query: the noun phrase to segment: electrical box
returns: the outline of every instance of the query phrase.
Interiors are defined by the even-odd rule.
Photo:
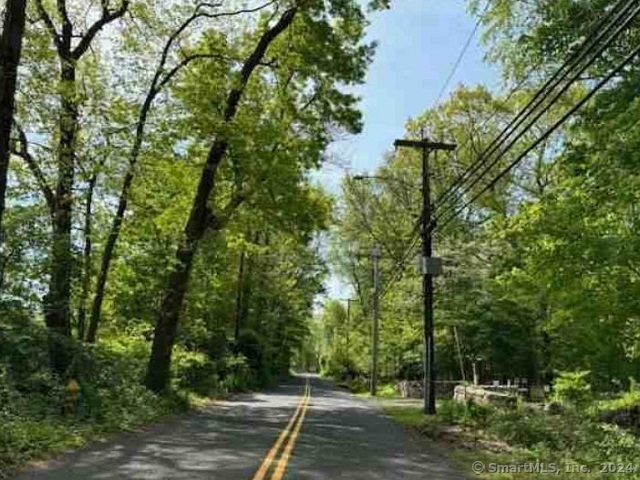
[[[443,271],[442,262],[442,258],[430,257],[421,257],[421,271],[423,275],[428,275],[437,276],[441,275]]]

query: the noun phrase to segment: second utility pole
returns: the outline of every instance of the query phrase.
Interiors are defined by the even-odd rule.
[[[422,150],[422,203],[421,222],[422,248],[421,263],[423,282],[424,349],[424,374],[423,378],[424,404],[424,413],[429,414],[435,414],[436,410],[435,401],[436,394],[435,389],[435,371],[433,305],[433,295],[434,291],[433,276],[437,274],[439,269],[439,263],[432,258],[432,231],[433,207],[431,202],[430,179],[428,156],[430,150],[443,150],[450,151],[455,149],[456,145],[434,142],[430,142],[423,134],[420,141],[400,139],[393,144],[397,147],[403,147],[418,148]]]
[[[381,252],[379,246],[377,245],[371,250],[371,257],[373,269],[373,314],[372,337],[372,358],[371,373],[370,394],[375,397],[377,393],[378,362],[379,342],[379,319],[380,273],[379,265],[381,257]]]

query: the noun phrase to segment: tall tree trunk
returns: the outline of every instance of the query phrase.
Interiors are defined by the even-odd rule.
[[[161,309],[157,316],[151,356],[148,365],[145,383],[150,390],[160,393],[168,385],[172,351],[179,319],[188,285],[193,260],[200,242],[209,227],[216,231],[223,228],[225,219],[217,218],[208,206],[211,195],[214,190],[217,170],[225,156],[228,148],[227,139],[217,138],[213,143],[202,171],[200,180],[185,229],[183,242],[178,249],[176,255],[177,263],[170,275],[164,294]],[[227,124],[235,118],[241,98],[254,71],[263,59],[271,43],[292,24],[298,8],[294,7],[284,12],[276,24],[262,35],[254,51],[245,61],[241,70],[238,86],[230,91],[227,98],[224,119]]]
[[[52,247],[50,263],[50,278],[49,291],[45,300],[45,322],[53,338],[50,349],[51,361],[53,370],[58,373],[63,373],[68,366],[70,358],[59,337],[71,337],[70,313],[71,279],[73,257],[71,247],[71,238],[74,172],[75,168],[75,148],[78,125],[78,107],[75,93],[76,65],[70,54],[61,58],[61,87],[63,91],[61,101],[61,114],[59,122],[60,136],[57,166],[58,174],[55,195],[55,205],[52,221]],[[63,41],[70,52],[71,26],[63,30]]]
[[[83,266],[82,293],[78,310],[77,322],[78,326],[78,339],[82,341],[85,340],[86,320],[86,309],[89,299],[89,293],[91,281],[92,253],[92,233],[93,221],[92,204],[94,192],[97,181],[97,174],[93,174],[89,181],[85,208]]]
[[[146,383],[149,388],[157,392],[164,390],[170,375],[171,355],[183,302],[187,291],[190,274],[198,243],[192,240],[184,243],[176,252],[177,265],[169,276],[168,284],[157,319],[152,350],[147,372]]]
[[[13,116],[17,78],[17,69],[20,61],[22,41],[25,23],[26,0],[7,0],[2,33],[0,40],[0,247],[3,243],[3,219],[5,207],[5,200],[10,154],[10,139]]]
[[[57,168],[57,180],[55,194],[52,199],[52,243],[50,259],[50,277],[49,290],[44,301],[44,310],[45,322],[49,330],[51,367],[56,373],[64,373],[70,362],[70,354],[65,346],[66,338],[71,336],[70,306],[72,263],[73,259],[71,238],[74,176],[75,172],[76,139],[79,128],[79,109],[76,88],[76,71],[77,63],[89,49],[95,38],[106,25],[122,17],[128,9],[130,0],[122,0],[118,8],[114,10],[109,9],[109,2],[102,2],[102,15],[86,29],[83,35],[74,35],[74,27],[68,12],[66,0],[57,0],[56,4],[57,16],[63,24],[59,33],[52,17],[48,13],[43,0],[32,0],[55,45],[61,66],[60,83],[60,97],[61,107],[59,123],[59,137]],[[71,44],[74,38],[79,38],[75,47]]]

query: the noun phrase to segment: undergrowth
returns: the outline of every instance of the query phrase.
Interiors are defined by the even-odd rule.
[[[29,323],[7,325],[0,321],[0,478],[6,478],[10,472],[31,460],[84,445],[89,440],[116,432],[133,430],[169,414],[185,410],[209,397],[253,387],[252,374],[243,356],[233,356],[213,362],[206,355],[176,347],[172,363],[174,381],[166,395],[157,396],[142,385],[149,349],[148,340],[135,332],[126,332],[104,338],[95,346],[70,341],[68,346],[74,359],[66,375],[57,377],[49,368],[47,350],[47,332],[43,327]],[[79,392],[75,400],[65,388],[72,378],[79,386]]]
[[[498,465],[555,464],[561,473],[486,473],[474,476],[481,478],[503,479],[570,478],[602,478],[608,474],[601,471],[604,464],[614,464],[619,471],[609,474],[619,478],[640,478],[640,440],[632,433],[617,426],[603,423],[587,413],[569,409],[558,415],[551,415],[538,408],[522,405],[513,410],[448,401],[439,404],[438,413],[434,416],[424,416],[419,407],[395,406],[385,407],[385,411],[401,424],[408,426],[426,437],[447,444],[449,453],[470,473],[473,461],[481,461],[487,469],[490,464]],[[578,473],[568,472],[575,465],[585,465],[591,471]],[[633,467],[634,472],[630,472],[629,466]]]

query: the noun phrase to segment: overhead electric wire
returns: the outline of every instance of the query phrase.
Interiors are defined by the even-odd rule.
[[[600,56],[627,28],[633,22],[640,12],[640,6],[636,1],[632,0],[622,13],[626,13],[629,6],[635,3],[636,7],[623,23],[619,25],[611,36],[601,44],[588,60],[562,87],[559,91],[554,94],[550,100],[547,98],[549,94],[544,95],[534,110],[518,121],[518,128],[522,123],[528,122],[506,146],[500,145],[508,140],[511,134],[494,146],[488,153],[481,155],[472,174],[484,167],[483,171],[461,192],[457,189],[451,208],[455,209],[455,205],[465,194],[470,192],[479,182],[500,160],[536,123],[560,98]],[[436,222],[448,213],[439,210],[436,216]],[[499,147],[501,149],[491,163],[487,163]],[[536,113],[537,107],[546,103],[541,110]],[[558,83],[564,81],[569,72],[567,72]],[[589,52],[583,52],[578,61],[582,61],[582,57]],[[604,32],[609,31],[613,25],[609,25]],[[537,98],[542,93],[542,89],[536,94]],[[528,118],[535,113],[533,119]],[[464,186],[465,181],[459,188]]]
[[[545,140],[569,118],[579,110],[618,73],[630,63],[634,58],[640,54],[640,42],[632,52],[605,77],[598,82],[596,86],[564,115],[550,127],[531,145],[504,169],[490,182],[484,188],[446,218],[438,228],[443,228],[449,223],[463,210],[476,200],[499,181],[523,159],[541,143]]]
[[[614,13],[617,8],[624,4],[624,0],[620,0],[612,9],[607,16],[602,18],[592,29],[599,32],[594,38],[588,38],[583,42],[580,55],[570,59],[551,77],[526,106],[492,143],[496,145],[490,153],[494,152],[538,107],[544,103],[551,92],[543,92],[551,85],[554,90],[571,72],[575,67],[579,65],[592,48],[615,26],[615,22],[631,9],[635,1],[631,0],[616,14]],[[523,158],[549,136],[572,115],[576,112],[620,70],[633,59],[638,52],[637,50],[601,82],[580,102],[549,129],[506,169],[480,192],[462,207],[454,211],[438,228],[442,228],[447,224],[460,212],[495,184]],[[614,33],[588,62],[561,90],[508,146],[501,155],[506,153],[558,99],[622,32],[640,12],[640,6],[633,13]],[[401,277],[407,260],[411,255],[419,238],[416,235],[419,230],[420,220],[412,234],[413,240],[402,259],[397,265],[397,271],[385,285],[380,295],[382,298]],[[471,166],[438,198],[442,199],[456,188],[456,182],[464,184],[470,171],[472,176],[483,164],[482,156],[475,162],[479,167]],[[497,161],[493,162],[474,182],[473,187]],[[611,15],[615,17],[605,29],[601,29]],[[431,231],[435,230],[435,221],[430,226]],[[496,144],[505,133],[510,134]],[[560,75],[567,67],[571,67],[566,73]],[[441,218],[445,215],[440,213],[436,220]],[[514,128],[510,127],[518,120]],[[515,88],[520,87],[526,79]],[[509,95],[514,95],[515,89]]]
[[[584,58],[595,45],[615,26],[615,22],[621,18],[637,2],[633,0],[619,0],[613,8],[592,27],[592,32],[581,45],[578,56],[572,55],[543,85],[527,104],[499,134],[480,155],[478,159],[470,165],[465,170],[434,202],[437,209],[479,169],[486,163],[487,157],[493,153],[526,119],[534,111],[543,103],[550,92],[545,92],[549,89],[555,89],[566,77]],[[609,25],[605,29],[601,28],[610,21]],[[623,8],[616,13],[621,6]]]
[[[383,286],[380,291],[379,298],[383,298],[397,282],[401,279],[404,272],[406,268],[406,262],[408,261],[420,238],[421,237],[414,234],[413,240],[407,249],[400,262],[397,263],[395,271],[389,279]]]
[[[485,7],[476,22],[455,62],[440,91],[433,105],[435,107],[440,102],[451,82],[462,62],[472,42],[476,35],[485,14],[490,6],[491,0],[487,0]]]

